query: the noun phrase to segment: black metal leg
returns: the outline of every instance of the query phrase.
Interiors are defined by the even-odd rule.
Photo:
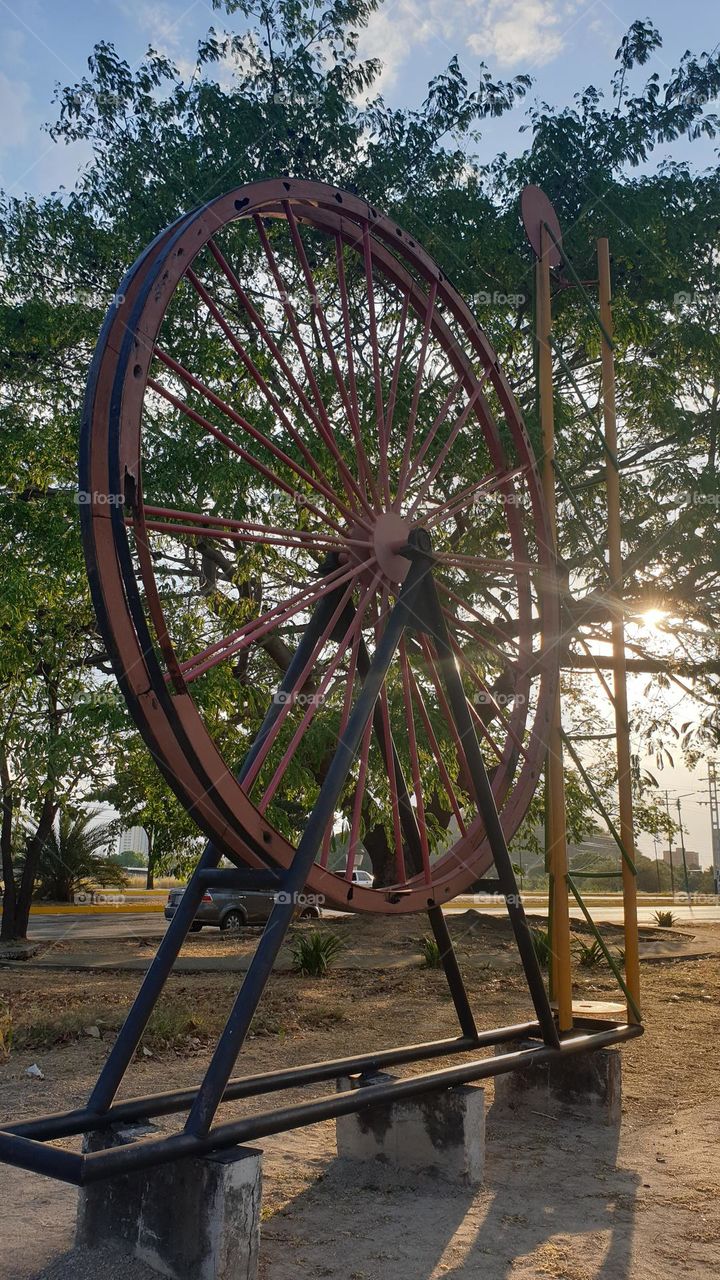
[[[440,957],[463,1035],[473,1038],[477,1038],[477,1028],[467,992],[448,927],[447,921],[441,906],[436,905],[428,909],[429,921],[440,952]]]
[[[207,885],[207,872],[217,867],[222,855],[209,841],[161,943],[90,1097],[87,1107],[101,1113],[110,1106],[130,1062],[137,1048],[145,1028],[190,928]],[[340,587],[319,601],[280,686],[280,692],[290,692],[312,653],[313,648],[332,616],[342,592]],[[238,773],[239,781],[244,777],[281,711],[283,700],[276,696],[268,710],[257,736]],[[331,557],[324,567],[329,573],[336,565]]]
[[[340,587],[320,599],[316,606],[273,699],[266,713],[260,728],[237,773],[238,782],[242,783],[282,711],[284,704],[284,695],[291,694],[302,671],[311,657],[315,646],[329,622],[345,589]],[[334,558],[330,558],[324,568],[329,572],[335,567]]]
[[[297,894],[303,891],[310,870],[320,848],[326,827],[334,812],[376,701],[408,618],[406,603],[413,595],[418,579],[425,571],[424,566],[413,564],[377,649],[343,736],[340,740],[290,867],[283,878],[282,889],[269,918],[228,1020],[187,1120],[186,1131],[197,1136],[205,1135],[209,1130],[292,918]]]
[[[111,1104],[127,1068],[135,1053],[145,1028],[190,928],[206,887],[206,871],[217,867],[222,855],[212,843],[208,842],[143,981],[139,991],[98,1078],[88,1102],[88,1109],[99,1112],[105,1111]]]
[[[521,900],[507,845],[468,706],[465,692],[450,643],[444,616],[431,574],[426,573],[417,594],[416,610],[434,641],[438,656],[440,672],[446,688],[450,707],[462,744],[479,811],[483,819],[497,869],[500,884],[545,1044],[559,1046],[559,1036]],[[416,552],[414,562],[430,563],[430,556]]]

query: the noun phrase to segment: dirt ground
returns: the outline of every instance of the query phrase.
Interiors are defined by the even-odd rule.
[[[567,1280],[659,1280],[679,1275],[707,1280],[720,1274],[720,1226],[716,1215],[720,1186],[720,967],[716,958],[653,963],[642,966],[646,1035],[623,1048],[623,1122],[620,1134],[568,1112],[560,1119],[538,1112],[498,1112],[489,1081],[486,1182],[480,1191],[449,1185],[431,1176],[392,1179],[371,1169],[356,1172],[337,1159],[332,1122],[263,1140],[264,1184],[261,1265],[262,1280],[440,1280],[529,1280],[550,1275]],[[241,1074],[453,1034],[457,1029],[442,973],[419,965],[417,919],[392,930],[375,920],[347,924],[348,950],[364,953],[373,967],[343,967],[320,980],[280,972],[274,977],[237,1068]],[[136,973],[54,971],[0,967],[0,1119],[15,1119],[83,1104],[139,981]],[[153,1273],[101,1251],[71,1255],[76,1193],[69,1187],[1,1166],[0,1280],[153,1280]],[[125,1096],[196,1084],[237,987],[237,975],[202,973],[171,978],[165,1000],[125,1083]],[[504,922],[458,917],[451,924],[480,1026],[504,1025],[532,1015]],[[615,997],[616,989],[605,968],[577,968],[577,996],[595,1001]],[[223,1109],[223,1120],[269,1106],[267,1098],[255,1104],[233,1103]],[[699,942],[715,938],[718,930],[699,925],[692,930]],[[425,1065],[398,1069],[397,1074],[430,1069]],[[25,1073],[37,1063],[43,1080]],[[282,1100],[300,1100],[300,1093],[289,1091]],[[327,1084],[301,1096],[328,1092]],[[207,946],[204,936],[187,944]]]

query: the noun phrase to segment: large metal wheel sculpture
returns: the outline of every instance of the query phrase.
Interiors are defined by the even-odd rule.
[[[358,198],[322,184],[277,180],[245,186],[192,213],[159,238],[129,272],[99,342],[89,393],[83,445],[84,534],[98,614],[129,707],[165,776],[220,852],[254,867],[287,867],[411,564],[403,551],[413,530],[431,539],[433,576],[507,840],[516,832],[538,781],[555,678],[553,650],[557,614],[541,485],[526,432],[494,353],[465,303],[413,237]],[[410,628],[400,640],[338,804],[328,813],[307,888],[359,911],[413,911],[446,901],[483,875],[493,856],[468,778],[462,742],[448,710],[433,639]],[[363,840],[381,847],[374,889],[352,883]],[[203,713],[213,693],[213,723]]]
[[[557,600],[552,546],[531,446],[494,354],[465,304],[413,237],[362,201],[328,186],[283,180],[242,187],[181,219],[154,242],[129,273],[104,325],[89,382],[81,454],[83,533],[96,610],[124,694],[158,766],[210,838],[84,1109],[7,1126],[0,1134],[0,1159],[78,1184],[236,1145],[270,1133],[629,1039],[643,1028],[578,1018],[572,1032],[559,1034],[522,907],[506,843],[526,812],[541,770],[556,679]],[[458,1019],[460,1035],[233,1079],[232,1071],[302,892],[308,888],[360,911],[428,911]],[[204,893],[219,885],[274,890],[275,904],[199,1088],[114,1101]],[[534,1007],[534,1020],[507,1027],[478,1030],[441,905],[483,875],[493,861],[498,877],[480,881],[506,903]],[[79,1154],[52,1146],[53,1140],[132,1120],[188,1111],[182,1132]],[[364,1072],[374,1084],[212,1125],[222,1103]],[[509,1044],[517,1049],[378,1085],[377,1069]],[[371,852],[377,880],[371,889],[352,881],[360,850]]]

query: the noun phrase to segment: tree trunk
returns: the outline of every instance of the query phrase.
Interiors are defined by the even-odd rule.
[[[50,792],[44,800],[39,821],[34,836],[28,841],[26,858],[20,885],[15,904],[13,940],[22,940],[26,938],[33,893],[42,851],[55,819],[59,806]]]
[[[155,834],[154,827],[151,823],[147,829],[148,839],[148,859],[146,881],[146,890],[150,890],[154,889],[154,852]]]
[[[2,822],[0,834],[2,877],[4,886],[2,918],[0,925],[0,941],[14,941],[16,897],[12,851],[12,842],[14,807],[14,796],[6,757],[3,753],[0,757],[0,784],[2,795]]]

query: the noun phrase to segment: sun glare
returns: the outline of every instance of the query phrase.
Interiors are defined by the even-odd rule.
[[[659,630],[661,624],[665,617],[665,611],[655,608],[651,608],[641,614],[641,620],[644,626],[648,631],[655,632]]]

